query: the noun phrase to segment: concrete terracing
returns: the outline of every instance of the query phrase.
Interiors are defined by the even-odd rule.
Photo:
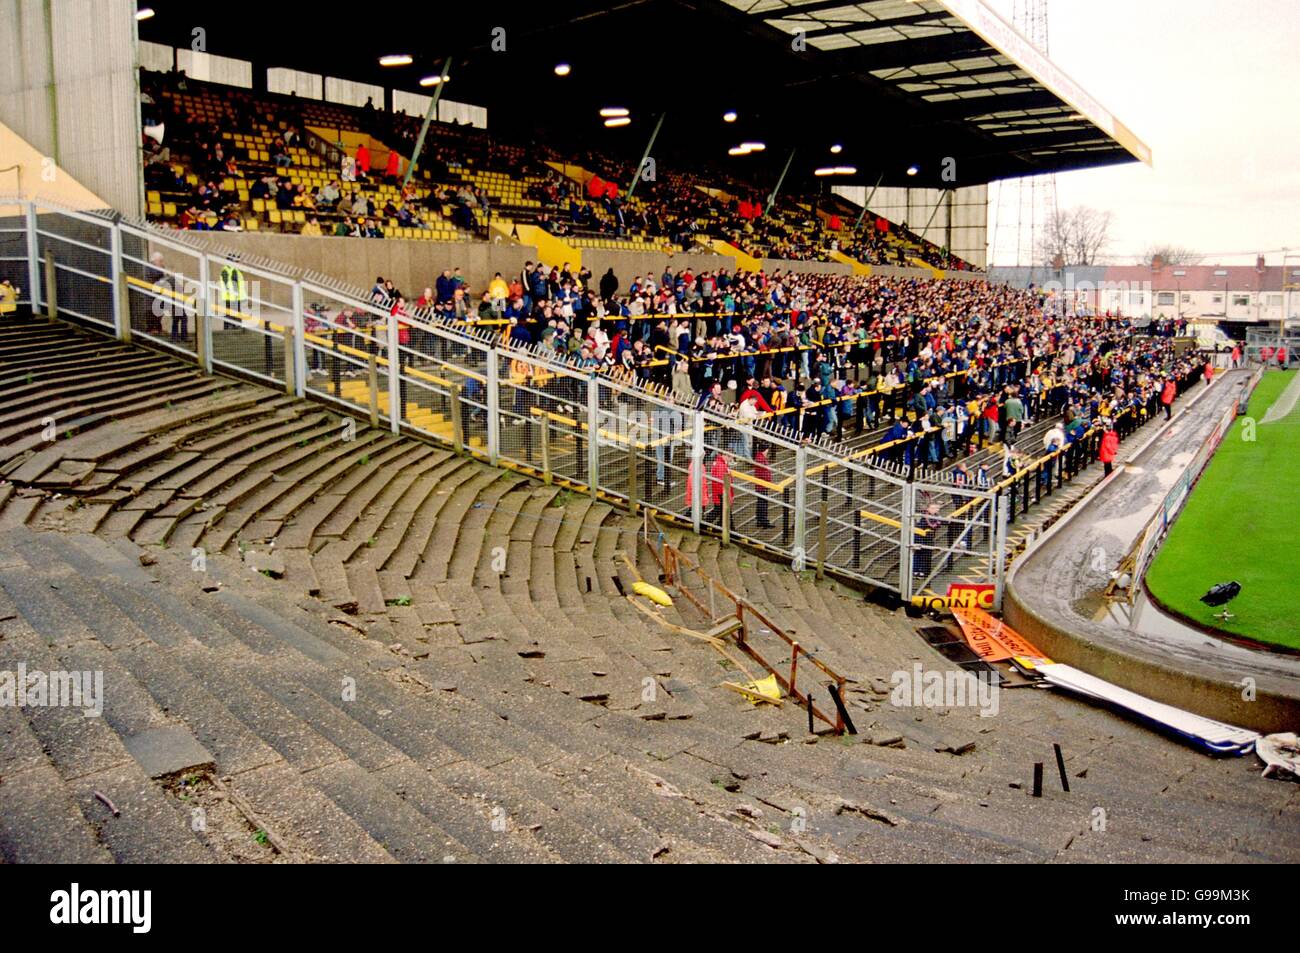
[[[348,442],[338,415],[250,384],[202,376],[189,366],[57,323],[0,323],[0,669],[103,671],[103,717],[64,708],[0,706],[0,857],[7,861],[790,861],[1293,861],[1300,859],[1300,786],[1261,780],[1254,759],[1215,761],[1093,706],[1030,688],[1001,691],[997,716],[981,718],[976,708],[896,708],[889,701],[891,673],[953,668],[917,636],[914,622],[866,603],[859,594],[709,540],[672,530],[669,537],[850,681],[847,695],[858,736],[808,736],[803,710],[754,705],[718,684],[743,679],[710,647],[648,617],[621,594],[658,571],[638,535],[641,522],[601,503],[454,455],[449,450],[362,426]],[[1052,742],[1064,746],[1073,793],[1063,794],[1052,773]],[[1034,761],[1050,767],[1044,798],[1028,796]],[[691,613],[667,607],[664,621],[699,628]]]
[[[1223,375],[1167,424],[1144,440],[1146,445],[1015,564],[1008,579],[1006,609],[1009,621],[1055,658],[1152,698],[1227,722],[1266,731],[1288,731],[1300,724],[1300,657],[1232,644],[1164,615],[1143,596],[1131,607],[1122,601],[1111,604],[1102,596],[1109,577],[1217,422],[1238,398],[1250,372],[1236,369]],[[1254,680],[1255,698],[1245,691],[1247,678]]]

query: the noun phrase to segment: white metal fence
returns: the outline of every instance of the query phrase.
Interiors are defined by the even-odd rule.
[[[576,367],[541,349],[515,346],[487,330],[400,313],[324,276],[292,274],[274,262],[215,254],[192,235],[119,220],[115,215],[72,211],[44,202],[0,199],[0,232],[0,277],[10,277],[34,311],[78,320],[126,340],[137,339],[197,362],[207,371],[220,370],[338,406],[397,432],[412,432],[481,458],[630,508],[651,508],[662,518],[788,559],[794,570],[828,571],[909,597],[957,578],[1001,585],[1004,501],[996,492],[909,480],[906,468],[863,462],[764,422],[742,424],[723,410],[695,410],[658,391]]]
[[[1300,327],[1266,327],[1247,329],[1245,354],[1248,360],[1270,366],[1289,368],[1300,367]]]

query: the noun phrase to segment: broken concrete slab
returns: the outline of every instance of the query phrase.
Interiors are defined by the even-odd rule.
[[[147,729],[124,737],[124,743],[128,751],[142,767],[150,778],[156,779],[180,773],[215,769],[215,759],[194,737],[188,730],[178,725]]]

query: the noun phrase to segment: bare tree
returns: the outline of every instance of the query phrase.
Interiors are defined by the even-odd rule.
[[[1199,264],[1203,259],[1203,255],[1185,247],[1169,244],[1154,244],[1147,247],[1139,258],[1139,264],[1151,266],[1159,259],[1160,263],[1166,266],[1183,266]]]
[[[1087,207],[1077,207],[1069,209],[1056,209],[1044,225],[1044,231],[1039,240],[1037,251],[1040,262],[1056,268],[1071,265],[1095,265],[1100,263],[1104,251],[1111,241],[1110,231],[1112,220],[1111,212]]]

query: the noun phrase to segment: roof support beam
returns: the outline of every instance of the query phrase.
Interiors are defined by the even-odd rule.
[[[451,56],[446,58],[439,74],[440,81],[431,98],[430,104],[412,153],[411,159],[405,176],[402,183],[403,190],[407,187],[413,176],[422,151],[429,127],[436,113],[441,94],[449,79],[449,71],[452,60]]]
[[[792,15],[797,14],[809,14],[821,12],[827,10],[838,9],[854,5],[855,0],[816,0],[818,1],[791,7],[751,12],[746,12],[747,16],[757,20],[784,19],[778,14],[785,12]]]
[[[823,51],[823,55],[830,61],[834,70],[844,72],[866,72],[894,67],[909,66],[915,63],[947,61],[978,55],[993,55],[996,51],[979,35],[968,31],[910,40],[901,39],[893,42],[834,50]]]
[[[1058,104],[1060,100],[1050,91],[1041,89],[1022,93],[965,98],[935,102],[927,102],[918,106],[917,111],[922,120],[918,125],[934,122],[941,122],[956,119],[965,119],[986,113],[1041,108]]]
[[[924,13],[910,16],[884,20],[871,20],[837,21],[835,26],[827,25],[819,29],[805,31],[805,36],[809,39],[831,35],[835,35],[863,30],[892,28],[899,26],[918,25],[930,22],[942,21],[952,16],[945,11],[934,13]],[[828,24],[828,21],[809,20],[809,24],[818,23]],[[784,17],[785,22],[791,22],[794,17]]]
[[[941,72],[918,73],[914,75],[888,75],[878,78],[884,81],[893,83],[923,81],[940,80],[965,77],[974,77],[987,74],[1020,71],[1024,71],[1013,63],[1008,65],[996,65],[977,68],[948,70]],[[911,69],[931,64],[915,64]],[[900,74],[909,68],[904,67],[899,70]]]

